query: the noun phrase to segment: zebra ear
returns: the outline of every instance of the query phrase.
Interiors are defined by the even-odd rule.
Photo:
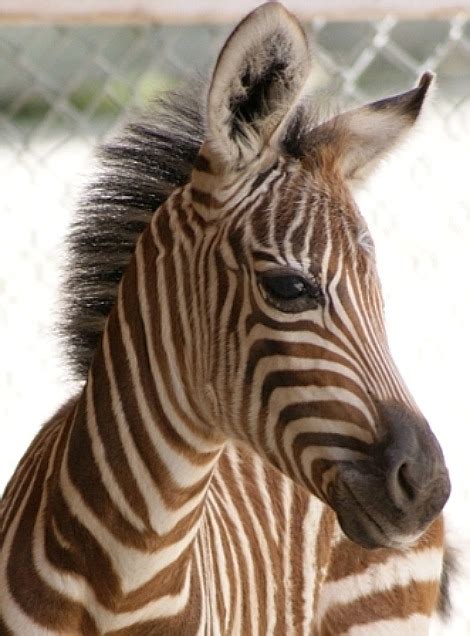
[[[220,53],[213,75],[208,97],[207,122],[208,136],[206,142],[210,154],[215,154],[217,160],[228,168],[242,167],[259,155],[266,145],[275,143],[292,108],[296,103],[308,76],[310,68],[308,47],[305,34],[298,21],[278,2],[268,2],[251,13],[236,27]]]
[[[310,148],[320,147],[325,146],[331,146],[335,164],[339,166],[343,176],[354,185],[362,183],[389,151],[399,144],[413,126],[420,112],[429,88],[433,80],[433,74],[428,72],[423,74],[417,87],[407,92],[375,102],[360,108],[342,114],[312,131],[309,143]]]

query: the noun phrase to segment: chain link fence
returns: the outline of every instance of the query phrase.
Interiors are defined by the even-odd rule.
[[[75,387],[67,379],[53,331],[64,232],[70,220],[77,191],[93,170],[92,147],[120,126],[135,108],[145,105],[153,95],[176,85],[186,76],[208,70],[232,25],[164,26],[0,26],[0,347],[2,362],[0,369],[0,491],[38,426]],[[460,14],[448,19],[403,21],[392,15],[377,21],[339,22],[316,21],[306,25],[316,62],[311,85],[322,97],[334,95],[334,103],[360,103],[411,87],[424,70],[434,70],[439,80],[434,99],[414,139],[386,163],[359,199],[374,233],[384,289],[392,349],[416,397],[444,445],[454,482],[454,494],[449,506],[449,516],[459,544],[470,551],[470,500],[466,463],[470,424],[468,389],[470,274],[470,21]],[[470,633],[463,586],[455,619],[442,633]]]

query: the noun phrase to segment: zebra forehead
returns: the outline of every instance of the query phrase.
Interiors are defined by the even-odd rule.
[[[319,174],[314,175],[301,167],[298,174],[290,174],[278,187],[274,184],[273,191],[261,196],[256,204],[247,213],[237,217],[235,225],[249,241],[252,237],[265,246],[270,245],[285,246],[286,241],[293,245],[299,243],[306,249],[309,243],[311,248],[317,251],[332,242],[340,242],[369,254],[373,254],[373,243],[366,223],[359,211],[347,187],[343,184],[329,183],[328,176]]]

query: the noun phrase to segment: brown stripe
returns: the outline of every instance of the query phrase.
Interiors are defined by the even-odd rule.
[[[7,574],[9,590],[16,602],[29,617],[40,625],[62,633],[84,633],[92,635],[99,633],[91,616],[81,604],[70,600],[65,596],[51,588],[35,569],[32,551],[32,539],[39,510],[40,503],[48,465],[49,454],[45,454],[31,492],[20,519],[12,544],[7,566]]]
[[[48,450],[56,437],[58,432],[64,425],[64,420],[71,415],[76,403],[76,398],[72,398],[66,402],[40,430],[31,443],[20,461],[3,494],[0,504],[0,547],[1,547],[9,527],[24,499],[24,495],[30,485],[30,481],[40,459]]]
[[[31,456],[29,462],[23,464],[23,469],[20,475],[14,475],[14,487],[10,489],[9,494],[12,500],[7,502],[1,502],[9,505],[4,507],[6,508],[1,510],[0,523],[0,548],[2,548],[10,527],[14,521],[18,511],[23,503],[26,493],[30,487],[33,476],[41,460],[40,456]],[[20,485],[20,476],[25,478]],[[13,504],[13,496],[17,497]]]
[[[227,456],[227,460],[224,464],[224,477],[225,485],[234,506],[239,512],[239,519],[249,545],[251,546],[254,577],[258,603],[258,616],[259,634],[267,634],[267,617],[266,594],[267,586],[272,587],[273,581],[266,580],[266,572],[263,561],[259,540],[248,513],[241,510],[242,497],[239,485],[232,468],[230,459]],[[251,606],[250,599],[246,593],[243,598],[243,613],[245,614],[248,624],[250,624]],[[248,569],[246,569],[245,574],[247,581],[247,590],[248,588]],[[242,633],[251,633],[247,627]],[[234,527],[235,537],[238,533]],[[258,511],[259,505],[255,507]]]
[[[356,396],[363,402],[367,404],[370,400],[359,385],[349,378],[337,372],[317,369],[309,370],[299,369],[301,370],[285,370],[273,371],[266,375],[263,381],[262,390],[262,408],[266,408],[273,392],[279,387],[340,387],[349,391]]]
[[[212,194],[203,191],[197,188],[193,185],[191,188],[191,193],[192,199],[195,203],[203,206],[208,209],[215,209],[219,210],[223,207],[220,201],[215,198]]]
[[[146,549],[146,543],[143,536],[134,528],[115,505],[110,496],[102,480],[99,469],[94,460],[89,433],[86,426],[85,393],[79,404],[76,418],[71,432],[67,454],[67,467],[71,481],[82,496],[87,505],[104,526],[124,545],[131,546],[142,549]],[[108,421],[108,425],[112,423]]]
[[[361,597],[351,603],[344,605],[338,604],[328,610],[322,621],[320,632],[321,636],[334,636],[347,633],[352,626],[364,625],[385,620],[404,619],[416,613],[430,616],[436,607],[439,588],[438,582],[434,581],[419,582],[413,581],[408,586],[395,588]]]
[[[329,564],[328,571],[327,581],[336,581],[353,573],[359,574],[367,570],[369,566],[384,563],[393,557],[403,555],[401,550],[386,548],[375,550],[367,550],[352,542],[348,539],[344,538],[333,548]],[[441,547],[443,542],[443,519],[441,514],[431,525],[413,548],[413,552],[418,552],[433,547]]]
[[[113,600],[122,594],[119,579],[109,556],[85,526],[80,523],[76,516],[72,515],[59,489],[51,496],[52,500],[46,509],[45,552],[50,563],[61,572],[75,574],[83,577],[94,590],[98,601],[109,609],[113,609]],[[67,549],[59,542],[53,529],[53,521],[61,537],[66,543]]]
[[[4,621],[0,615],[0,634],[3,636],[14,636],[14,632],[9,629]]]
[[[224,604],[224,600],[222,592],[222,577],[227,577],[227,572],[221,572],[221,564],[218,560],[215,535],[220,535],[218,526],[214,522],[211,514],[205,514],[204,519],[204,524],[201,529],[204,535],[205,541],[205,548],[207,552],[207,559],[206,564],[212,563],[212,568],[207,567],[206,573],[212,572],[211,583],[216,591],[215,600],[215,607],[211,608],[216,617],[219,628],[219,632],[223,632],[224,619],[226,614],[227,609]]]
[[[315,550],[316,556],[316,565],[314,595],[314,608],[317,608],[319,604],[319,599],[321,591],[321,587],[325,579],[326,572],[326,568],[329,562],[331,555],[331,544],[336,522],[336,516],[334,512],[331,508],[324,506],[321,515],[317,537]]]
[[[240,584],[238,586],[238,581],[234,585],[234,577],[236,570],[236,566],[234,561],[233,552],[237,552],[236,548],[228,531],[221,507],[216,501],[216,497],[208,498],[206,504],[211,511],[214,518],[215,531],[218,532],[225,558],[225,572],[220,573],[226,578],[229,583],[230,603],[230,613],[228,616],[228,622],[224,633],[229,634],[233,634],[235,615],[235,611],[237,596],[237,590],[240,595],[242,591]],[[221,623],[224,624],[226,619],[227,608],[224,608],[224,612],[221,616]],[[239,563],[239,557],[235,556],[237,566]]]
[[[191,445],[178,433],[165,415],[153,375],[149,356],[151,351],[157,359],[158,368],[161,374],[165,390],[174,410],[187,427],[202,440],[211,438],[212,434],[190,420],[181,409],[181,397],[176,394],[170,368],[174,360],[169,361],[163,341],[168,337],[167,328],[172,329],[172,340],[177,350],[182,336],[175,329],[180,325],[178,315],[183,309],[179,307],[174,289],[175,280],[166,278],[167,296],[159,299],[155,258],[145,258],[146,252],[144,244],[143,256],[145,262],[140,264],[140,275],[144,275],[142,292],[148,300],[149,316],[145,323],[141,312],[139,298],[132,302],[135,296],[138,283],[136,260],[132,261],[126,275],[123,293],[126,300],[125,313],[131,331],[133,344],[142,370],[141,377],[142,387],[147,395],[147,399],[150,405],[155,408],[160,431],[176,451],[200,467],[215,458],[213,452],[195,453]],[[170,324],[164,323],[160,306],[163,302],[169,304]],[[165,251],[169,254],[173,252],[173,238],[170,243],[165,243]],[[167,259],[172,260],[173,254],[159,263],[166,268]],[[170,232],[166,220],[165,226],[166,235]],[[174,269],[170,268],[167,273],[174,276]],[[194,275],[194,262],[190,270]],[[181,376],[184,380],[184,366]],[[186,394],[190,393],[188,385]],[[181,359],[183,365],[184,355]],[[200,350],[196,353],[200,356]]]
[[[210,161],[207,157],[199,153],[196,158],[193,164],[193,168],[200,172],[212,174],[212,170],[211,166]]]
[[[232,546],[236,554],[239,576],[237,582],[238,592],[241,599],[241,634],[250,634],[251,632],[249,585],[248,580],[248,568],[245,557],[238,538],[238,530],[233,519],[231,511],[226,509],[227,504],[218,484],[218,479],[222,480],[230,493],[228,473],[233,474],[229,465],[229,461],[227,455],[223,453],[219,461],[218,470],[213,479],[211,490],[217,500],[219,512],[223,519],[229,536],[232,537]],[[237,500],[232,497],[232,503],[238,511]],[[242,523],[242,516],[247,516],[240,512],[239,517]]]
[[[336,363],[350,370],[355,371],[354,367],[348,359],[335,352],[331,351],[325,347],[308,343],[298,342],[291,342],[266,338],[256,340],[251,346],[248,360],[246,365],[245,378],[245,382],[250,384],[253,380],[253,376],[257,365],[260,360],[266,357],[277,356],[281,356],[304,359],[308,358],[313,361],[320,360]]]
[[[130,466],[118,430],[118,426],[115,420],[112,406],[110,381],[104,364],[102,344],[95,355],[100,363],[93,366],[93,399],[97,426],[99,433],[99,442],[111,471],[125,498],[126,503],[143,522],[146,527],[150,528],[150,521],[146,504]]]
[[[304,570],[303,566],[305,559],[309,557],[313,559],[314,554],[308,556],[305,552],[304,539],[303,522],[308,509],[308,497],[298,497],[294,491],[292,498],[290,532],[290,536],[285,539],[291,543],[291,594],[293,614],[293,624],[288,633],[303,635],[303,622],[305,618],[305,611],[303,595],[304,583]]]
[[[277,560],[279,564],[279,569],[276,608],[276,636],[283,636],[288,633],[290,627],[287,623],[286,608],[286,591],[284,583],[286,576],[282,551],[282,545],[286,535],[286,530],[284,509],[282,484],[284,480],[275,468],[268,464],[264,464],[263,471],[266,480],[266,484],[269,501],[266,503],[270,508],[273,514],[275,524],[279,539],[279,544],[273,544],[273,558]]]
[[[196,626],[200,623],[201,610],[204,600],[202,597],[198,579],[197,569],[193,561],[190,584],[189,597],[189,601],[185,608],[175,616],[142,622],[117,630],[106,632],[107,636],[149,636],[153,635],[164,636],[171,636],[179,634],[192,634],[197,632]],[[171,578],[171,567],[168,574]]]

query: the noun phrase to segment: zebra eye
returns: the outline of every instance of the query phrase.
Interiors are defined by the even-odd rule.
[[[280,300],[289,300],[297,298],[307,293],[307,289],[306,282],[300,276],[288,275],[281,276],[266,276],[263,280],[263,286],[266,292],[271,296]]]
[[[265,299],[269,304],[278,309],[285,312],[294,313],[316,308],[320,304],[322,297],[322,292],[320,287],[316,284],[298,274],[294,274],[290,272],[265,272],[259,276],[259,282],[261,290]]]

